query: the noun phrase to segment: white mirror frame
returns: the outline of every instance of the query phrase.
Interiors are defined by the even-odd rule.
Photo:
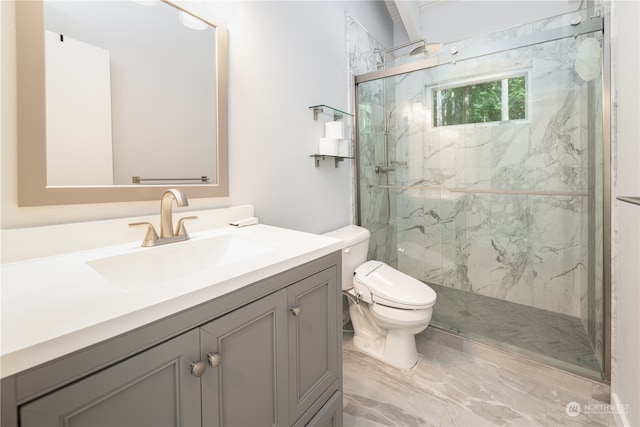
[[[175,185],[124,185],[47,187],[46,154],[45,51],[44,34],[44,9],[42,1],[20,0],[16,2],[17,77],[18,157],[18,206],[36,206],[159,200],[167,187],[182,189],[189,198],[229,197],[228,162],[228,31],[225,27],[200,18],[216,29],[216,53],[217,169],[215,184]],[[189,14],[191,13],[168,1],[163,0],[172,6]]]

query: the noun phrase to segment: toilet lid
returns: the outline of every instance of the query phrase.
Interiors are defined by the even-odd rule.
[[[430,307],[434,305],[437,297],[435,292],[426,284],[391,267],[383,262],[377,261],[369,261],[356,268],[354,276],[354,284],[364,286],[368,289],[372,296],[372,301],[393,307],[409,309],[421,309]]]

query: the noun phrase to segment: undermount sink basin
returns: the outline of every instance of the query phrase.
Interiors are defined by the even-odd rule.
[[[130,292],[152,286],[157,286],[209,270],[214,273],[216,268],[247,260],[273,251],[276,247],[268,243],[231,234],[223,234],[218,236],[195,238],[187,241],[149,248],[138,248],[134,252],[87,261],[86,264],[121,290],[125,292]]]

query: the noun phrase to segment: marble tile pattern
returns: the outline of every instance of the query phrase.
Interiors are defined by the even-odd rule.
[[[425,98],[423,118],[432,116],[428,94],[440,79],[461,80],[495,74],[497,70],[522,69],[527,73],[530,100],[529,119],[523,121],[441,127],[431,127],[426,121],[412,120],[412,111],[403,111],[395,117],[392,154],[397,160],[406,162],[406,168],[399,168],[392,178],[397,186],[427,185],[440,190],[436,192],[423,190],[396,190],[399,242],[407,246],[399,248],[398,266],[404,271],[423,267],[421,260],[426,260],[427,268],[418,278],[476,293],[580,317],[583,286],[587,273],[587,137],[582,125],[581,81],[572,70],[573,61],[560,61],[577,48],[578,40],[557,41],[442,66],[436,69],[396,78],[395,91],[396,104],[410,105],[412,100]],[[579,194],[569,196],[510,194],[499,194],[500,190],[566,192]],[[447,189],[499,191],[495,193],[450,193]]]
[[[582,35],[492,54],[358,85],[358,108],[368,113],[370,121],[359,133],[361,223],[372,232],[369,258],[385,261],[420,280],[579,318],[601,354],[603,340],[602,326],[591,319],[601,319],[602,296],[601,219],[589,216],[602,206],[602,169],[600,125],[602,91],[600,81],[584,82],[574,70],[577,48],[589,35]],[[432,127],[432,91],[440,85],[523,74],[527,79],[528,107],[527,120],[440,127]],[[511,28],[462,42],[459,49],[470,48],[568,24],[568,15]],[[387,174],[375,173],[375,166],[383,164],[386,144],[388,162],[397,170]],[[559,192],[563,194],[512,194],[518,192]]]
[[[396,249],[397,233],[392,221],[396,214],[394,201],[390,199],[389,194],[378,190],[372,184],[385,185],[390,183],[385,175],[375,174],[375,166],[383,164],[384,154],[384,145],[376,142],[385,140],[385,131],[389,124],[385,107],[389,98],[393,96],[393,87],[389,87],[382,79],[358,86],[356,95],[358,103],[356,112],[358,141],[357,146],[360,151],[361,166],[358,173],[367,177],[360,177],[360,181],[365,184],[360,186],[360,216],[362,224],[376,224],[368,228],[372,233],[370,243],[372,259],[384,259],[391,264],[396,265]],[[356,75],[378,70],[383,60],[383,51],[387,48],[379,42],[352,16],[347,15],[347,47],[349,58],[350,75]]]
[[[607,406],[608,386],[592,383],[577,377],[568,376],[551,369],[524,363],[507,355],[498,355],[500,364],[490,360],[487,353],[477,356],[463,352],[433,340],[418,339],[419,361],[413,368],[404,370],[394,368],[365,355],[354,348],[349,335],[345,334],[343,343],[344,391],[344,427],[367,427],[390,426],[414,427],[429,426],[464,426],[469,427],[510,426],[609,426],[616,425]],[[580,413],[568,415],[566,408],[572,401],[580,405]]]
[[[370,34],[370,32],[353,16],[347,13],[346,18],[346,42],[349,65],[349,71],[351,75],[357,75],[377,70],[383,59],[383,53],[386,48]]]

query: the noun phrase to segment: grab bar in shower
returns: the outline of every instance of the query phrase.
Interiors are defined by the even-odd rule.
[[[624,196],[623,196],[616,197],[617,200],[628,203],[640,206],[640,196],[636,197]]]
[[[538,191],[534,190],[529,191],[517,190],[503,190],[467,189],[462,189],[455,188],[450,190],[450,192],[463,193],[476,193],[497,194],[520,195],[554,196],[584,197],[588,197],[588,193],[578,192],[547,191],[542,190]]]
[[[132,183],[136,184],[140,184],[144,181],[199,181],[203,183],[209,182],[209,177],[205,176],[194,178],[142,178],[139,176],[132,176]]]
[[[557,196],[580,197],[587,197],[589,193],[577,192],[547,191],[541,190],[519,190],[497,189],[477,189],[453,188],[437,186],[419,185],[410,185],[406,186],[402,185],[372,185],[369,187],[406,190],[431,190],[446,191],[451,193],[494,194],[517,195]]]

